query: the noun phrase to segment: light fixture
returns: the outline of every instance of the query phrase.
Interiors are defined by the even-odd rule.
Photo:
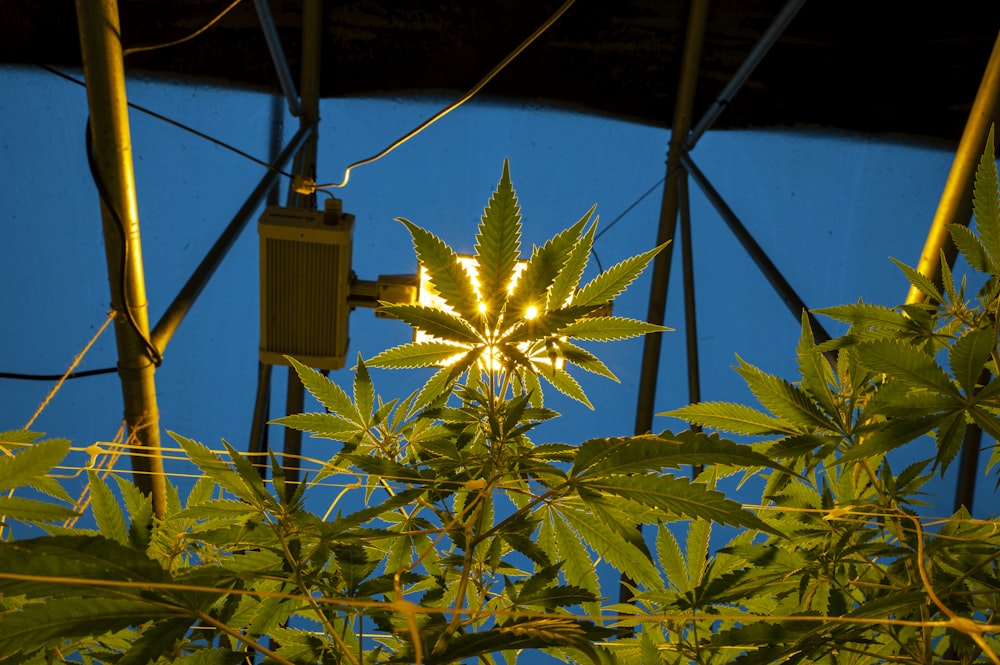
[[[314,368],[333,370],[344,367],[347,352],[352,243],[354,215],[343,213],[339,199],[329,199],[323,211],[300,208],[268,207],[259,220],[260,252],[260,361],[269,364],[287,364],[284,356],[289,355]]]

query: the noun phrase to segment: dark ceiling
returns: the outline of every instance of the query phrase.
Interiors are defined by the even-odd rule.
[[[916,2],[909,0],[813,0],[807,2],[721,117],[716,128],[817,128],[957,141],[1000,27],[1000,3],[995,0]],[[455,96],[477,82],[562,4],[559,0],[329,0],[325,3],[321,93],[323,97],[439,94]],[[689,3],[676,0],[579,0],[555,25],[485,88],[482,95],[531,104],[548,104],[663,126],[671,124]],[[278,85],[252,2],[245,0],[211,30],[184,45],[129,56],[128,71],[190,81],[277,91]],[[3,0],[0,4],[0,62],[79,66],[80,60],[74,3],[65,0]],[[712,0],[695,105],[695,120],[709,106],[785,3],[778,0]],[[170,41],[194,31],[228,4],[228,0],[119,0],[125,47]],[[271,9],[293,72],[298,72],[302,0],[270,0]]]

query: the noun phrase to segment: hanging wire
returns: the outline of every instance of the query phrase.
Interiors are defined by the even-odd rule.
[[[241,0],[234,0],[219,13],[207,23],[192,33],[179,39],[168,42],[155,44],[137,46],[122,50],[124,57],[137,53],[144,52],[175,46],[193,39],[197,37],[209,29],[239,4],[243,1]]]
[[[122,255],[120,281],[120,295],[123,312],[128,322],[145,346],[153,364],[158,368],[162,363],[162,353],[153,343],[148,334],[142,330],[132,311],[132,305],[129,301],[126,287],[128,263],[130,259],[129,250],[128,235],[120,212],[116,207],[101,173],[96,161],[91,130],[90,118],[88,117],[85,130],[85,138],[88,164],[92,178],[98,191],[101,200],[111,216],[120,234],[122,243]]]
[[[537,29],[497,65],[481,80],[461,97],[436,113],[414,129],[394,141],[380,152],[368,158],[353,163],[346,167],[342,181],[338,183],[328,183],[319,185],[311,184],[311,189],[318,190],[333,188],[342,188],[348,184],[352,169],[375,162],[393,151],[452,111],[461,106],[473,97],[529,46],[545,32],[574,4],[575,0],[568,0]]]
[[[128,102],[129,107],[159,120],[232,152],[250,161],[291,179],[292,174],[275,167],[271,164],[221,140],[138,104],[132,102]],[[38,67],[50,73],[82,87],[86,87],[86,83],[55,68],[48,65],[39,64]]]
[[[595,234],[594,240],[595,244],[598,239],[612,228],[636,207],[647,197],[661,186],[665,180],[664,176],[651,186],[646,192],[641,195],[631,204],[608,224]],[[596,250],[591,246],[591,253],[594,258],[600,272],[603,272],[603,267]]]

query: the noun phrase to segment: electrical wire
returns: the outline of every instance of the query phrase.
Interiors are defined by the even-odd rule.
[[[128,322],[145,346],[154,366],[159,367],[162,363],[162,353],[153,343],[148,334],[143,331],[135,317],[128,299],[128,295],[126,287],[128,262],[130,258],[129,251],[128,234],[120,213],[117,209],[104,181],[96,160],[92,138],[90,118],[88,117],[85,129],[86,150],[89,169],[101,200],[111,216],[121,235],[122,247],[122,255],[120,281],[120,295],[123,312]]]
[[[192,33],[179,39],[168,42],[157,44],[143,45],[122,50],[124,57],[137,53],[150,51],[173,46],[186,42],[197,37],[209,29],[214,25],[239,4],[243,1],[241,0],[235,0],[226,7],[206,24]]]
[[[65,379],[75,379],[118,372],[116,367],[107,367],[104,368],[74,372],[67,374],[34,374],[7,372],[0,372],[0,379],[26,380],[37,381],[51,381]]]
[[[248,160],[288,178],[292,178],[292,174],[276,167],[271,164],[225,142],[173,119],[135,103],[128,102],[129,107],[194,135],[232,152]],[[86,83],[48,65],[39,64],[38,67],[57,76],[82,87],[86,87]]]
[[[481,80],[461,97],[426,120],[420,125],[392,143],[380,152],[368,158],[353,163],[345,168],[343,179],[340,183],[330,183],[319,185],[312,185],[313,190],[319,190],[345,187],[348,183],[352,169],[375,162],[393,151],[452,111],[456,109],[473,97],[498,74],[549,28],[573,5],[576,0],[568,0],[525,40],[510,53]]]
[[[651,186],[646,192],[641,195],[623,211],[597,233],[594,238],[594,243],[603,235],[613,227],[643,201],[647,197],[661,186],[665,181],[665,176]],[[592,245],[591,252],[597,264],[599,272],[603,272],[603,267],[595,249]]]

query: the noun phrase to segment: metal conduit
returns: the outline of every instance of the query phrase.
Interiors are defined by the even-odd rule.
[[[112,307],[115,311],[115,333],[128,442],[138,447],[130,456],[135,484],[144,493],[151,497],[154,513],[158,518],[166,512],[166,493],[160,444],[159,418],[154,377],[155,367],[145,340],[148,336],[148,316],[139,227],[117,0],[77,0],[76,7],[95,161],[107,200],[102,196],[102,219]]]

